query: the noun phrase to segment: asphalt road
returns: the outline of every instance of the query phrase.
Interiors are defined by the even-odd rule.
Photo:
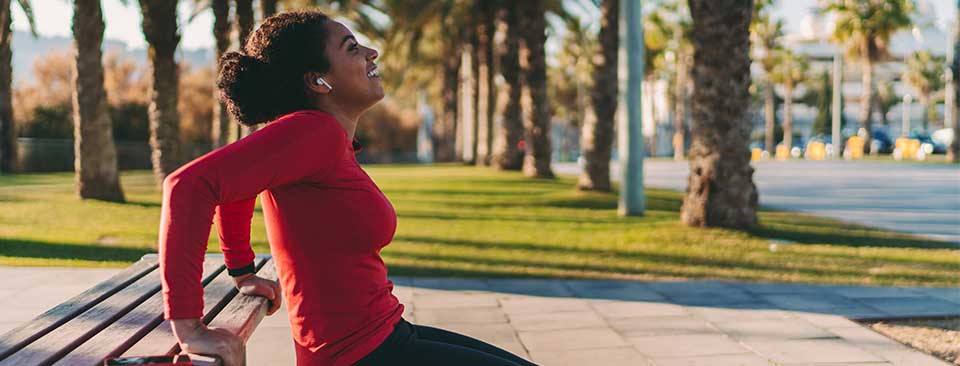
[[[775,162],[755,162],[754,180],[759,189],[760,204],[769,207],[803,212],[881,228],[917,234],[960,244],[960,167],[940,164],[849,161],[803,161]],[[644,180],[647,187],[685,190],[688,173],[688,163],[660,160],[646,160],[644,164]],[[558,174],[579,174],[580,168],[574,163],[553,164]],[[619,180],[619,166],[613,163],[611,171],[614,180]]]

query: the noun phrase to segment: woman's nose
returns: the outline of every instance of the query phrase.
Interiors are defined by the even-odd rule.
[[[368,57],[367,55],[368,60],[375,60],[377,57],[378,59],[379,54],[375,49],[369,48],[368,49]]]

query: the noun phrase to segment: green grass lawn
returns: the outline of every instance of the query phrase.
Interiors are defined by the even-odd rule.
[[[626,218],[616,216],[616,194],[576,192],[573,178],[565,177],[555,180],[529,180],[517,173],[451,165],[429,166],[368,166],[368,170],[396,207],[400,223],[394,241],[382,253],[392,275],[514,277],[614,278],[634,279],[705,278],[800,282],[917,285],[960,285],[960,250],[951,244],[789,212],[764,210],[760,215],[762,226],[750,232],[685,227],[677,218],[682,196],[679,192],[651,189],[647,191],[647,216]],[[0,265],[124,266],[155,250],[161,198],[148,171],[123,172],[122,183],[129,202],[120,204],[75,199],[72,173],[0,176]],[[269,252],[259,208],[253,222],[253,241],[257,252]],[[210,251],[217,251],[217,240],[212,230]],[[791,243],[771,247],[772,240],[785,240]]]

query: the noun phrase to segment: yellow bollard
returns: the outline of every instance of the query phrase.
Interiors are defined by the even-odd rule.
[[[824,143],[817,141],[813,141],[815,142],[811,142],[807,145],[807,149],[804,155],[806,159],[813,160],[825,160],[826,156],[826,147]]]
[[[864,139],[858,136],[853,136],[848,138],[846,148],[844,152],[844,158],[849,159],[860,159],[863,157],[864,143],[865,145]]]
[[[788,160],[790,157],[790,152],[788,147],[784,145],[781,144],[776,146],[775,155],[776,159],[779,160]]]
[[[902,137],[895,140],[895,144],[894,159],[899,160],[907,158],[920,159],[920,141],[917,139],[913,139]]]
[[[753,148],[751,151],[751,160],[754,161],[759,161],[763,158],[762,157],[763,150],[759,148]]]

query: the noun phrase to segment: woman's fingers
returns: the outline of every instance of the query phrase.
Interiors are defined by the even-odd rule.
[[[260,277],[254,276],[245,280],[241,285],[241,292],[247,295],[258,296],[262,296],[269,300],[269,305],[267,315],[271,315],[279,309],[282,303],[281,287],[277,281],[270,280]]]
[[[268,310],[267,315],[271,315],[280,309],[282,302],[282,295],[281,289],[277,281],[268,281],[269,284],[274,294],[273,298],[270,302],[270,306]]]

